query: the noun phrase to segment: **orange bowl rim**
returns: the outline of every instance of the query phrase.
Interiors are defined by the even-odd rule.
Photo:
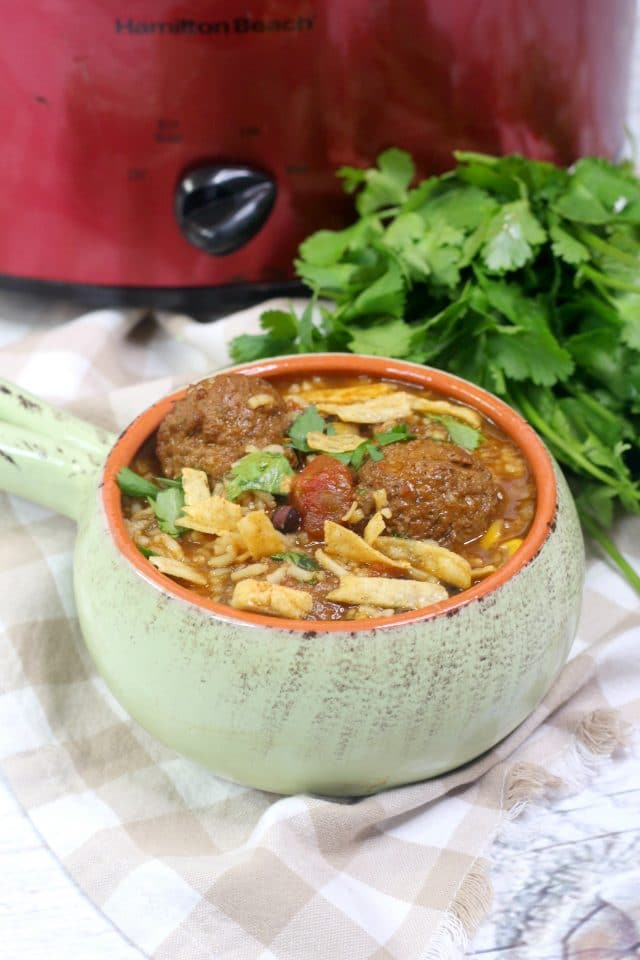
[[[468,604],[487,598],[532,561],[542,548],[555,524],[557,505],[557,488],[552,459],[537,434],[516,411],[488,391],[449,373],[419,364],[379,357],[336,353],[302,354],[257,361],[217,371],[210,375],[233,372],[276,380],[290,376],[364,375],[430,389],[448,398],[474,407],[498,425],[523,453],[533,474],[536,491],[536,509],[530,529],[518,550],[495,572],[461,593],[422,609],[382,618],[349,621],[294,620],[240,611],[197,594],[156,570],[135,546],[126,529],[121,507],[121,494],[115,478],[119,469],[130,464],[143,443],[152,435],[177,400],[185,395],[187,386],[168,395],[141,413],[119,436],[105,462],[101,492],[108,527],[118,550],[143,578],[161,592],[212,614],[218,619],[244,626],[280,628],[284,630],[319,633],[369,631],[373,629],[389,629],[454,614]]]

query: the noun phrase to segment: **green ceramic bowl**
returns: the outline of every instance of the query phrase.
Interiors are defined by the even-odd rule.
[[[566,659],[576,629],[583,585],[584,549],[576,511],[565,482],[539,438],[515,412],[489,393],[444,372],[398,361],[333,353],[279,358],[235,368],[244,374],[266,377],[319,374],[369,374],[428,388],[476,408],[499,424],[524,452],[536,480],[537,515],[523,544],[501,569],[465,592],[429,608],[377,621],[341,622],[291,621],[245,613],[202,599],[156,571],[132,545],[124,528],[115,476],[158,425],[182,391],[145,411],[117,440],[6,383],[0,390],[0,487],[51,507],[79,521],[74,580],[77,611],[89,651],[112,692],[133,718],[164,743],[229,779],[277,793],[311,792],[329,795],[359,795],[441,774],[485,752],[522,722],[547,692]]]

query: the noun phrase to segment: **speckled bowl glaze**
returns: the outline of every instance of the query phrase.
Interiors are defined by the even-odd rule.
[[[374,621],[344,622],[292,621],[240,612],[197,596],[156,571],[133,546],[124,527],[115,475],[156,428],[183,390],[145,411],[108,449],[113,440],[11,388],[39,410],[14,402],[14,446],[1,442],[0,485],[65,512],[79,521],[74,580],[77,610],[88,649],[113,694],[137,721],[160,740],[226,778],[277,793],[313,792],[328,795],[359,795],[441,774],[485,752],[520,724],[544,696],[565,661],[576,630],[583,584],[584,548],[575,508],[563,477],[534,431],[511,409],[486,391],[436,369],[381,358],[327,354],[286,357],[237,367],[239,373],[267,377],[365,373],[431,389],[476,408],[499,424],[525,453],[536,480],[537,508],[533,525],[522,546],[501,569],[467,591],[423,610]],[[37,429],[40,413],[74,439],[73,456],[64,446],[34,457],[17,435]],[[40,465],[49,479],[48,492],[26,478],[25,464]]]

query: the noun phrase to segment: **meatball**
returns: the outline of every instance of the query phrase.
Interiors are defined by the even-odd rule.
[[[499,491],[489,470],[464,449],[454,444],[438,442],[428,439],[421,439],[392,445],[384,449],[384,459],[376,462],[368,460],[361,468],[359,474],[360,481],[372,490],[383,488],[387,491],[388,503],[393,514],[389,522],[390,530],[414,539],[433,539],[445,546],[469,541],[481,535],[486,529],[499,500]]]
[[[157,432],[156,453],[164,474],[168,477],[176,477],[184,466],[205,471],[212,483],[220,479],[237,459],[243,456],[247,445],[254,445],[260,448],[282,441],[289,420],[283,399],[270,383],[260,378],[230,374],[223,374],[193,385],[162,422]]]

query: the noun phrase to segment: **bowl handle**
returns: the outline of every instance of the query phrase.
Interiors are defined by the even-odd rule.
[[[115,439],[111,434],[48,404],[11,383],[0,379],[0,489],[33,501],[76,520],[80,519],[88,495],[96,486],[103,463]]]

